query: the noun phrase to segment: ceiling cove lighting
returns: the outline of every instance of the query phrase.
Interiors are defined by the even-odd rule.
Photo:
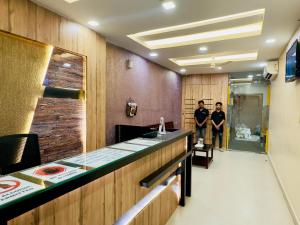
[[[180,25],[173,26],[162,28],[147,31],[129,35],[128,36],[134,35],[132,36],[139,37],[146,36],[164,33],[182,30],[189,29],[202,26],[214,24],[222,22],[224,22],[239,19],[255,16],[264,16],[265,12],[265,9],[260,9],[258,10],[250,11],[231,15],[222,17],[194,22]]]
[[[150,52],[149,55],[149,56],[153,58],[158,57],[158,53],[154,52]]]
[[[166,10],[170,10],[176,8],[176,4],[172,1],[163,1],[162,3],[162,7]]]
[[[174,37],[155,40],[145,41],[145,45],[152,49],[157,49],[175,47],[190,45],[194,44],[211,42],[216,41],[226,40],[254,36],[261,34],[263,23],[254,23],[256,24],[251,24],[243,26],[236,27],[225,29],[219,30],[200,33],[188,35]]]
[[[150,49],[154,49],[180,46],[190,44],[210,42],[220,40],[225,40],[235,38],[239,38],[257,35],[261,34],[264,19],[265,9],[259,9],[257,10],[249,11],[216,18],[194,22],[185,24],[167,27],[137,33],[128,35],[127,36],[133,40],[146,47]],[[246,26],[235,27],[219,30],[176,37],[169,38],[156,40],[147,40],[147,36],[156,35],[158,34],[161,35],[165,33],[174,32],[182,30],[186,30],[209,25],[215,24],[223,22],[232,21],[240,19],[248,18],[251,17],[260,17],[257,23],[245,25]],[[169,40],[174,42],[171,44],[167,45]],[[183,44],[184,41],[188,42],[190,43]]]
[[[88,22],[88,26],[89,25],[93,27],[99,26],[99,23],[96,21],[92,20]]]
[[[219,55],[202,55],[189,57],[181,58],[170,58],[169,60],[180,66],[204,65],[207,64],[217,64],[231,62],[255,60],[257,59],[258,55],[257,51],[254,52],[238,53],[225,54]]]

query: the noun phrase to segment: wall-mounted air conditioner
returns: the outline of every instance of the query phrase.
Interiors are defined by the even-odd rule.
[[[278,61],[274,61],[270,62],[267,62],[267,65],[265,66],[263,75],[266,80],[270,80],[271,81],[277,78],[278,75],[279,65]]]

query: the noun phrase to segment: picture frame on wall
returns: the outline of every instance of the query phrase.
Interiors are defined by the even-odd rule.
[[[127,117],[133,117],[137,115],[137,111],[138,107],[137,103],[132,99],[130,99],[127,101],[126,108],[126,113]]]

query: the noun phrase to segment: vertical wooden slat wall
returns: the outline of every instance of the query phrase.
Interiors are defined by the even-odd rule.
[[[87,56],[87,85],[86,83],[87,92],[87,151],[96,149],[105,145],[105,92],[106,84],[105,80],[106,68],[106,43],[105,39],[93,31],[58,15],[27,0],[0,0],[0,30],[8,32],[41,42],[65,49],[77,53]]]
[[[198,108],[198,101],[203,99],[205,102],[205,107],[209,109],[210,113],[215,109],[215,103],[219,101],[223,103],[223,110],[227,116],[227,109],[228,101],[227,103],[228,87],[228,74],[209,74],[207,75],[192,75],[184,76],[182,82],[183,87],[182,88],[182,127],[195,130],[194,114],[194,110]],[[211,123],[209,120],[206,135],[206,143],[212,143]],[[226,123],[223,135],[223,146],[226,147]]]

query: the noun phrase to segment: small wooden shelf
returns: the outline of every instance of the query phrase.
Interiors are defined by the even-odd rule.
[[[194,147],[193,146],[193,151],[192,164],[194,165],[207,167],[205,168],[208,169],[213,160],[213,146],[211,145],[207,145],[205,148],[201,149]],[[200,156],[195,153],[197,152],[203,152],[207,155],[203,156]],[[210,155],[209,153],[210,151]]]

